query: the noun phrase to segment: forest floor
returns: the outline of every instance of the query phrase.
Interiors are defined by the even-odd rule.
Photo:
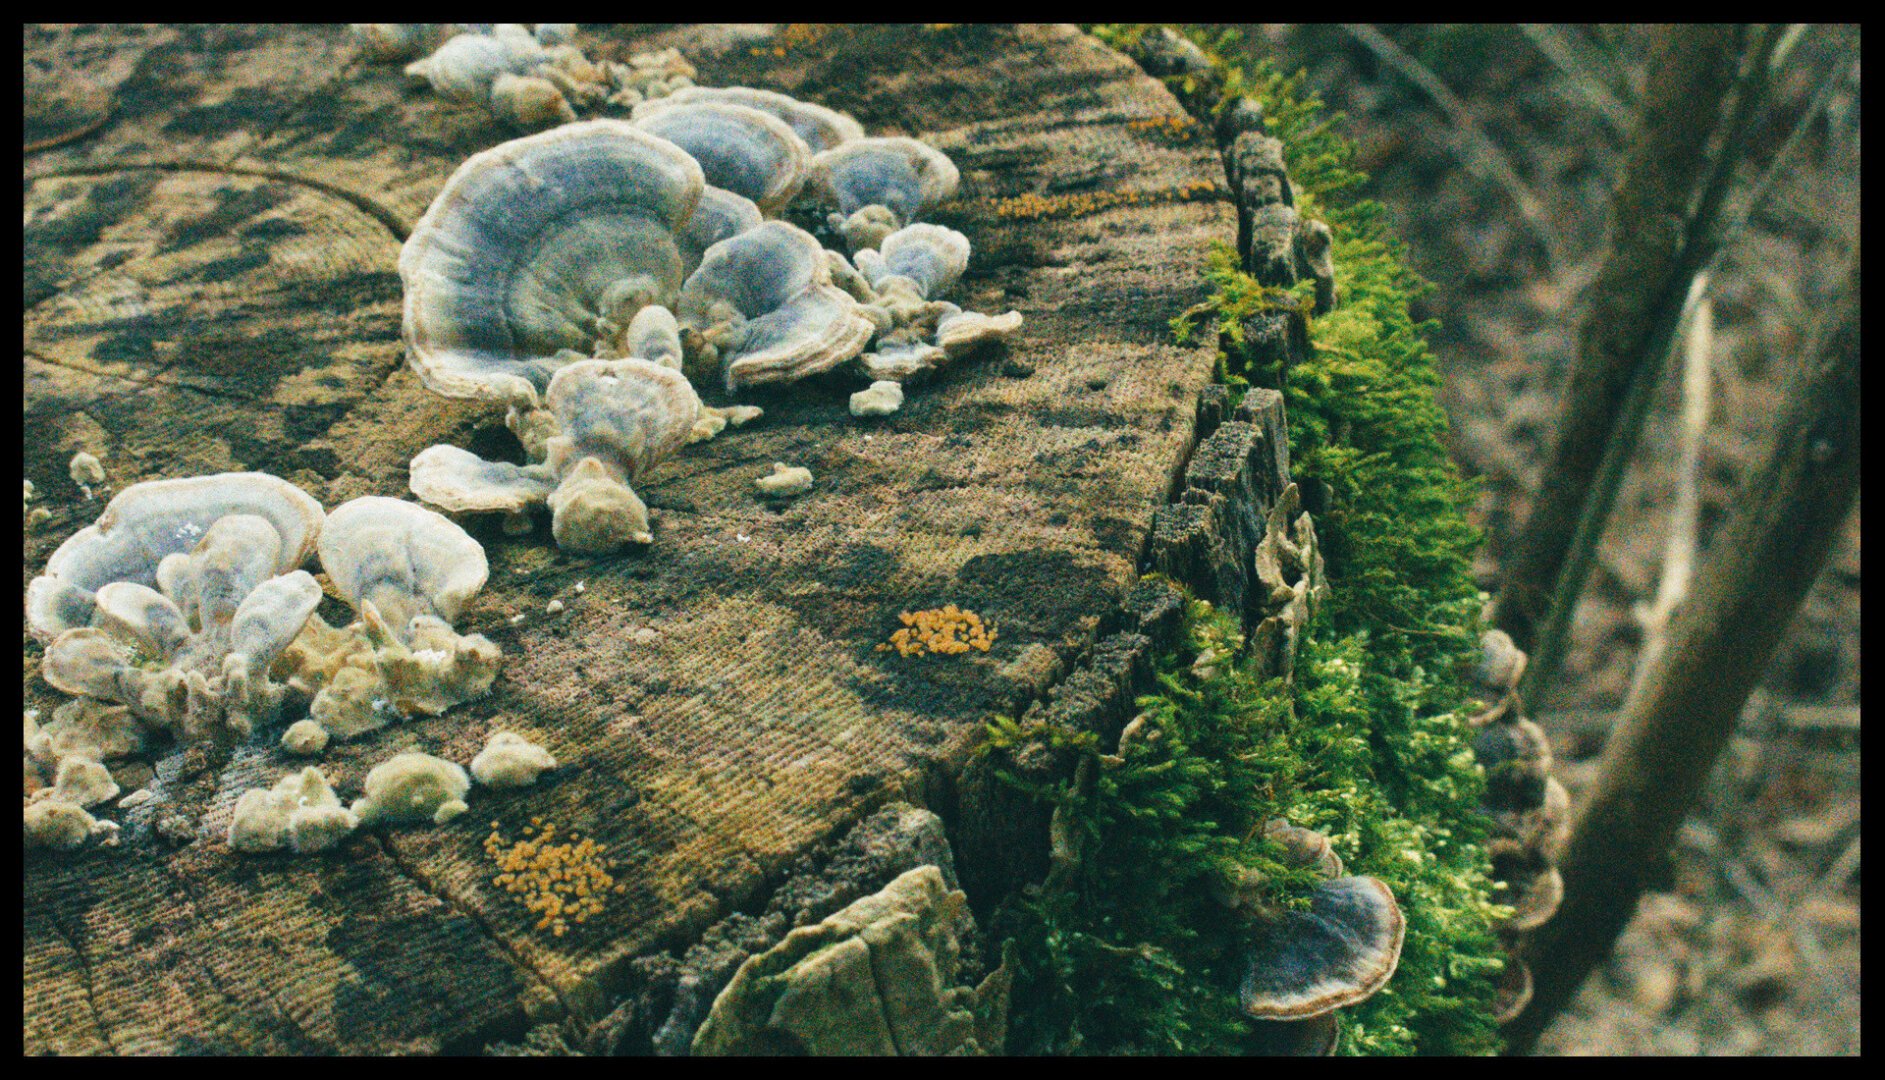
[[[1595,273],[1645,52],[1641,32],[1501,27],[1386,27],[1385,35],[1456,98],[1444,103],[1407,76],[1410,69],[1341,27],[1245,27],[1252,53],[1310,72],[1308,86],[1348,117],[1345,127],[1409,251],[1411,264],[1438,286],[1416,312],[1441,321],[1431,340],[1440,356],[1457,460],[1483,484],[1478,518],[1489,534],[1481,585],[1496,585],[1500,544],[1524,518],[1552,437],[1559,392],[1575,349],[1579,293]],[[1614,954],[1537,1046],[1540,1054],[1827,1054],[1859,1051],[1860,512],[1855,509],[1828,567],[1793,623],[1696,811],[1685,825],[1660,889],[1647,895]],[[1749,147],[1734,197],[1744,200],[1805,116],[1805,133],[1711,278],[1714,324],[1706,433],[1694,483],[1700,503],[1697,557],[1766,444],[1785,379],[1857,236],[1859,199],[1858,28],[1811,27],[1776,75],[1771,103]],[[1636,455],[1575,624],[1573,645],[1554,695],[1530,708],[1554,739],[1561,775],[1575,797],[1586,783],[1635,669],[1665,566],[1680,470],[1681,388],[1673,368]],[[1600,73],[1594,81],[1566,74],[1582,66]]]

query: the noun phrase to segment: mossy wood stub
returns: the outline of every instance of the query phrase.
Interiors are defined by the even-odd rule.
[[[1070,28],[957,26],[783,34],[767,28],[583,34],[593,56],[679,45],[709,84],[769,86],[854,113],[871,133],[916,134],[948,152],[963,171],[962,192],[937,215],[976,245],[958,300],[971,310],[1021,309],[1028,322],[1007,350],[959,361],[885,422],[854,421],[839,387],[806,387],[765,399],[764,420],[678,454],[640,489],[656,513],[656,542],[648,552],[598,561],[560,555],[547,536],[504,538],[492,521],[470,523],[491,557],[491,582],[459,623],[498,642],[508,664],[489,698],[328,750],[321,765],[350,798],[373,763],[408,749],[466,762],[500,726],[543,742],[565,767],[521,793],[473,791],[473,812],[452,825],[360,835],[326,857],[238,856],[222,840],[235,799],[292,766],[266,738],[224,763],[184,749],[157,761],[160,798],[126,813],[123,846],[28,860],[24,881],[24,1047],[34,1052],[422,1052],[465,1049],[567,1011],[594,1020],[620,991],[637,957],[680,949],[727,913],[762,908],[789,865],[896,797],[963,819],[953,781],[988,717],[1021,709],[1087,646],[1134,579],[1152,521],[1186,456],[1214,348],[1172,345],[1168,320],[1198,302],[1207,243],[1235,233],[1228,205],[1194,196],[1222,173],[1213,147],[1165,140],[1142,121],[1181,113],[1165,89],[1129,61]],[[26,28],[25,286],[25,473],[51,517],[27,532],[22,583],[117,490],[142,480],[248,468],[281,474],[333,507],[360,494],[405,495],[409,459],[434,442],[505,453],[501,415],[424,392],[402,360],[397,254],[405,232],[464,158],[511,136],[481,109],[451,105],[360,58],[342,27]],[[513,840],[534,816],[606,843],[624,889],[599,917],[554,938],[498,887],[482,843],[492,820]],[[978,612],[998,633],[990,653],[909,658],[877,651],[906,611],[952,603]],[[777,510],[750,489],[774,460],[811,468],[814,492]],[[102,457],[109,479],[90,502],[65,473],[80,448]],[[174,849],[149,834],[152,817],[186,813],[197,839]],[[56,706],[29,642],[23,672],[27,708]],[[1000,199],[1038,195],[1067,213],[1003,215]],[[1089,193],[1191,191],[1186,198],[1079,199]],[[150,773],[128,765],[128,792]]]

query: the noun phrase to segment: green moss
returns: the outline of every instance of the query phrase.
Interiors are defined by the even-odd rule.
[[[991,727],[990,749],[1037,740],[1089,761],[1090,783],[1028,789],[1034,797],[1055,802],[1084,839],[1076,878],[1020,897],[998,914],[998,931],[1014,936],[1018,968],[1010,1050],[1039,1053],[1239,1053],[1249,1030],[1235,1003],[1243,928],[1210,894],[1231,868],[1252,867],[1269,876],[1275,902],[1302,903],[1312,883],[1281,868],[1259,828],[1275,816],[1327,833],[1352,873],[1377,876],[1392,888],[1408,920],[1401,968],[1382,992],[1344,1012],[1340,1053],[1492,1053],[1500,1047],[1490,1012],[1500,961],[1478,800],[1484,784],[1466,736],[1463,677],[1475,654],[1479,598],[1469,572],[1479,538],[1462,514],[1472,495],[1446,455],[1433,359],[1407,305],[1426,287],[1403,263],[1376,204],[1354,197],[1364,178],[1317,100],[1298,96],[1299,78],[1222,61],[1237,45],[1234,36],[1185,31],[1219,62],[1211,76],[1166,79],[1187,109],[1204,121],[1238,95],[1259,99],[1271,133],[1283,141],[1300,213],[1331,225],[1340,299],[1335,311],[1309,320],[1312,354],[1281,379],[1242,351],[1241,320],[1264,310],[1307,310],[1308,290],[1265,288],[1238,270],[1234,253],[1222,246],[1206,268],[1211,300],[1173,323],[1180,341],[1208,327],[1221,343],[1220,378],[1235,387],[1264,384],[1286,393],[1295,479],[1318,495],[1315,515],[1332,593],[1302,638],[1294,687],[1257,679],[1247,663],[1221,664],[1209,681],[1190,673],[1190,657],[1234,632],[1227,618],[1194,603],[1181,648],[1158,662],[1161,692],[1141,700],[1147,737],[1133,740],[1111,761],[1092,736],[1001,722]],[[1095,33],[1122,47],[1144,27],[1098,27]]]

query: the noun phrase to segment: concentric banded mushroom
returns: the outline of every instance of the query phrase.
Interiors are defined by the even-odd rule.
[[[704,190],[699,204],[677,238],[682,252],[684,269],[690,275],[698,268],[707,249],[721,241],[745,232],[760,225],[765,219],[758,206],[749,198],[709,185]]]
[[[402,248],[399,270],[406,289],[404,329],[411,364],[429,389],[446,396],[506,401],[520,410],[534,410],[557,367],[595,354],[600,322],[623,327],[647,304],[672,306],[681,289],[686,264],[679,238],[701,200],[705,183],[699,164],[683,150],[624,121],[600,120],[572,124],[505,143],[467,159],[448,181]]]
[[[812,158],[812,185],[838,209],[829,219],[833,229],[841,233],[854,250],[876,246],[892,232],[916,220],[920,214],[954,194],[960,179],[958,170],[945,154],[918,140],[906,136],[853,139]]]
[[[1306,1019],[1367,999],[1389,980],[1397,966],[1406,924],[1387,885],[1372,877],[1340,877],[1316,886],[1308,912],[1285,911],[1259,921],[1241,991],[1243,1008],[1250,1016],[1267,1019]]]
[[[678,370],[642,359],[576,363],[558,372],[549,389],[549,401],[564,434],[550,440],[548,464],[562,481],[547,500],[553,511],[553,532],[560,547],[581,552],[609,551],[628,543],[652,543],[645,505],[629,483],[687,443],[701,407],[691,384]]]
[[[768,383],[792,381],[830,369],[858,354],[876,329],[851,295],[832,284],[831,266],[815,237],[785,222],[769,221],[711,247],[681,293],[676,313],[696,355],[718,357],[728,390]]]
[[[687,442],[702,411],[698,397],[680,370],[655,360],[580,361],[558,370],[547,391],[547,401],[560,434],[546,440],[544,464],[528,466],[486,461],[453,446],[434,446],[413,459],[411,489],[426,501],[453,511],[500,510],[519,515],[535,505],[548,503],[553,512],[553,532],[560,546],[577,552],[609,552],[629,543],[652,543],[646,508],[629,484]],[[679,351],[670,322],[647,316],[633,323],[628,339],[664,352]]]
[[[371,495],[348,502],[329,515],[318,546],[322,564],[343,599],[369,619],[385,623],[396,637],[409,638],[412,621],[424,617],[451,623],[487,580],[487,563],[482,547],[460,528],[439,515],[413,503]]]
[[[1332,1052],[1338,1029],[1332,1015],[1336,1009],[1367,999],[1389,980],[1397,966],[1405,928],[1404,919],[1387,885],[1372,877],[1343,876],[1343,864],[1325,835],[1278,819],[1265,824],[1264,835],[1278,846],[1284,864],[1311,869],[1325,879],[1314,888],[1307,912],[1273,906],[1262,899],[1264,878],[1249,867],[1224,886],[1217,899],[1230,908],[1250,912],[1249,945],[1240,993],[1242,1008],[1254,1020],[1253,1047],[1263,1052],[1279,1054],[1326,1054]]]
[[[1522,1013],[1533,997],[1534,988],[1532,972],[1519,954],[1517,937],[1509,933],[1500,934],[1502,950],[1505,954],[1505,967],[1495,993],[1493,1011],[1494,1021],[1502,1025],[1510,1022]]]
[[[1495,837],[1487,845],[1492,861],[1492,874],[1495,884],[1492,898],[1495,903],[1511,906],[1515,911],[1504,927],[1516,932],[1534,929],[1549,920],[1557,911],[1563,900],[1563,878],[1549,854],[1515,840]]]
[[[96,522],[74,534],[55,551],[43,572],[27,589],[28,627],[41,642],[49,642],[64,630],[91,624],[97,589],[118,580],[149,586],[157,585],[164,559],[191,551],[214,523],[225,516],[246,515],[263,518],[279,538],[270,560],[276,574],[298,567],[313,551],[323,517],[319,503],[290,483],[262,473],[227,473],[201,477],[145,482],[128,487],[112,499]]]
[[[453,36],[430,55],[407,66],[406,75],[429,84],[435,92],[449,100],[461,102],[484,102],[490,97],[494,82],[503,74],[526,75],[542,60],[542,45],[526,30],[516,23],[496,26],[492,34],[460,33]]]
[[[1513,908],[1513,914],[1499,927],[1508,955],[1508,969],[1501,987],[1498,1018],[1501,1024],[1518,1015],[1530,994],[1529,975],[1518,955],[1521,934],[1550,920],[1563,900],[1563,880],[1554,862],[1568,826],[1569,794],[1551,774],[1553,759],[1546,732],[1524,717],[1517,689],[1528,659],[1504,632],[1490,629],[1482,637],[1480,658],[1473,671],[1474,692],[1479,703],[1473,747],[1476,760],[1485,769],[1487,784],[1481,806],[1492,826],[1487,850],[1492,857],[1493,901]]]
[[[850,116],[822,106],[798,100],[779,92],[745,87],[688,87],[668,96],[636,105],[632,115],[638,120],[670,107],[701,102],[731,103],[757,109],[783,120],[805,143],[814,155],[865,136],[862,126]]]
[[[633,120],[637,127],[677,145],[698,161],[708,183],[751,200],[765,214],[776,214],[797,195],[809,172],[812,152],[783,120],[760,110],[728,102],[698,101],[651,110]]]

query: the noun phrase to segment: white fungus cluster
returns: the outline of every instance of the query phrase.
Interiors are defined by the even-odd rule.
[[[1022,316],[970,313],[944,298],[968,268],[970,244],[962,234],[918,219],[954,192],[961,177],[946,155],[914,138],[869,138],[853,118],[824,107],[754,88],[689,88],[635,105],[631,122],[607,119],[564,124],[475,154],[452,176],[408,239],[400,259],[409,360],[428,388],[442,395],[501,403],[529,462],[488,461],[456,446],[434,446],[413,459],[411,489],[425,501],[454,512],[501,512],[520,532],[537,508],[548,508],[558,546],[583,553],[605,553],[654,540],[647,507],[634,488],[640,477],[685,445],[758,417],[757,406],[705,404],[695,387],[717,384],[729,395],[794,383],[839,370],[873,384],[851,403],[856,415],[884,415],[901,405],[903,386],[982,344],[1014,335]],[[830,232],[857,260],[778,217],[804,196],[831,209]],[[797,478],[761,484],[769,494],[803,489]],[[505,220],[505,243],[494,244],[482,221]]]
[[[63,543],[27,589],[28,626],[45,646],[40,670],[51,686],[72,696],[44,724],[28,713],[24,735],[27,846],[69,848],[119,828],[86,810],[119,794],[105,761],[142,755],[159,743],[209,741],[226,747],[246,741],[291,708],[308,713],[279,737],[284,752],[305,757],[320,754],[331,738],[351,738],[410,715],[434,715],[487,691],[497,671],[498,650],[481,635],[459,635],[450,623],[485,582],[484,550],[457,526],[417,504],[369,496],[327,513],[299,487],[265,474],[237,473],[136,484],[116,495],[98,520]],[[303,772],[239,805],[230,841],[237,850],[323,850],[353,828],[317,770]],[[324,592],[302,565],[316,550],[334,590],[360,618],[332,627],[314,612]]]
[[[404,72],[450,101],[482,105],[498,118],[515,127],[534,131],[575,120],[579,114],[609,109],[625,112],[637,104],[692,86],[698,72],[674,49],[633,55],[627,62],[590,60],[575,43],[576,24],[499,24],[484,26],[462,24],[435,51],[407,65]],[[354,34],[369,58],[388,61],[405,59],[425,50],[443,36],[437,27],[420,24],[354,24]]]

